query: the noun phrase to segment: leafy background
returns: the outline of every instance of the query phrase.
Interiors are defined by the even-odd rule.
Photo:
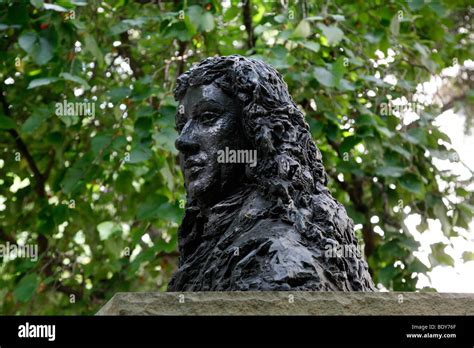
[[[439,114],[449,109],[464,110],[467,132],[472,124],[473,75],[462,63],[472,57],[472,3],[468,1],[306,1],[290,1],[289,5],[261,0],[237,1],[101,1],[61,0],[51,3],[41,0],[0,2],[0,78],[0,243],[39,245],[40,259],[36,262],[22,258],[4,259],[0,266],[0,312],[6,314],[94,314],[116,291],[164,291],[178,260],[176,232],[182,217],[185,198],[182,175],[176,161],[174,115],[177,105],[171,96],[176,77],[195,62],[212,55],[238,54],[255,57],[270,63],[283,74],[291,93],[305,115],[330,176],[330,191],[343,203],[354,220],[375,282],[383,289],[414,292],[419,277],[438,265],[454,265],[453,258],[444,250],[449,243],[440,241],[431,245],[430,265],[413,256],[420,246],[404,224],[407,214],[421,214],[420,232],[429,233],[428,220],[438,220],[447,239],[464,238],[473,214],[472,174],[462,181],[452,170],[441,170],[433,164],[435,158],[459,162],[448,137],[433,123]],[[443,68],[458,65],[463,72],[448,81],[441,102],[424,102],[417,100],[418,84],[440,74]],[[55,104],[63,102],[95,102],[95,117],[56,117]],[[394,100],[416,101],[425,107],[409,121],[400,114],[387,115],[382,106]],[[463,255],[466,262],[474,258],[472,251]]]

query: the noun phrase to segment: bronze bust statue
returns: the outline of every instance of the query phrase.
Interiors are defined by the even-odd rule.
[[[178,232],[180,256],[179,267],[168,286],[168,291],[299,290],[330,291],[376,291],[365,261],[359,253],[352,222],[342,205],[333,198],[326,187],[327,177],[320,153],[313,140],[303,116],[292,99],[280,74],[270,66],[258,60],[232,55],[233,56],[207,58],[178,78],[175,96],[180,104],[175,118],[179,136],[176,142],[187,191],[187,203],[184,218]]]

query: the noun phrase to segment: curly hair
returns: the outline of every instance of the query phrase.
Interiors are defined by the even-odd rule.
[[[243,105],[242,118],[242,127],[245,135],[257,150],[257,156],[259,160],[255,168],[248,167],[246,174],[253,181],[266,181],[270,185],[266,185],[267,193],[281,199],[283,203],[288,204],[294,200],[296,193],[300,191],[309,192],[320,191],[327,183],[327,175],[323,167],[321,154],[312,139],[308,124],[304,121],[304,117],[289,94],[287,86],[282,77],[275,69],[261,61],[236,55],[220,57],[211,57],[204,60],[179,77],[175,91],[175,99],[181,100],[189,87],[209,84],[213,83],[232,96],[237,96]]]

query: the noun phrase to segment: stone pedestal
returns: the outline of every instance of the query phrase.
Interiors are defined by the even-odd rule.
[[[349,292],[195,292],[173,293],[145,292],[143,293],[118,293],[100,309],[97,315],[242,315],[316,315],[320,316],[335,315],[465,315],[474,315],[474,294],[452,293],[379,292],[375,293]]]

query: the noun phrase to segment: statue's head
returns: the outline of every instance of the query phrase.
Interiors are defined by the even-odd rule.
[[[264,190],[266,195],[275,196],[288,205],[295,191],[305,191],[314,192],[317,186],[326,185],[326,178],[319,151],[314,144],[302,114],[290,96],[287,87],[280,74],[273,68],[258,60],[233,55],[226,57],[217,57],[207,58],[179,77],[175,91],[175,96],[179,103],[176,121],[179,136],[175,144],[179,152],[189,201],[197,200],[211,205],[243,185],[255,183]],[[264,181],[266,185],[258,185]]]

